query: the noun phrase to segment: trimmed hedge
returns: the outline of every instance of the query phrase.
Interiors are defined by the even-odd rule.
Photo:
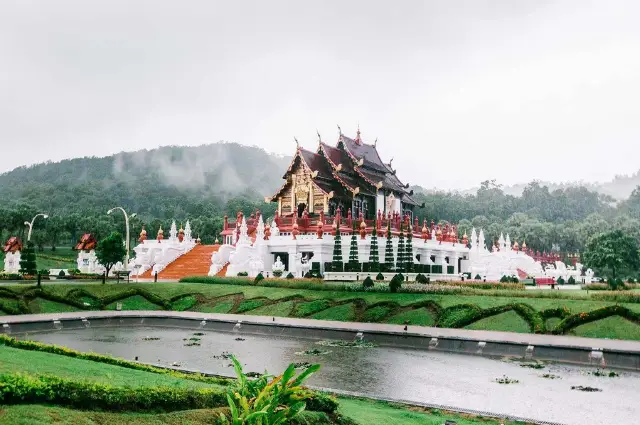
[[[92,382],[76,381],[53,376],[33,376],[21,374],[0,375],[0,403],[5,404],[21,404],[42,403],[59,405],[85,409],[89,408],[110,411],[142,411],[146,412],[161,411],[170,411],[222,407],[227,405],[226,391],[222,389],[203,389],[168,387],[140,387],[136,388],[122,387],[113,387],[108,385]]]
[[[463,304],[445,308],[435,324],[439,327],[461,328],[471,324],[479,320],[506,312],[510,311],[514,311],[527,322],[532,332],[537,333],[544,333],[546,329],[544,321],[539,313],[527,304],[517,303],[484,309],[482,309],[473,304]]]

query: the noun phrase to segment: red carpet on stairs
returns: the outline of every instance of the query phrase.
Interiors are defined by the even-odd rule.
[[[165,279],[178,280],[187,276],[207,276],[211,265],[211,260],[212,254],[218,250],[221,245],[197,245],[189,252],[179,257],[158,274],[158,279]],[[142,277],[147,274],[146,273],[140,276]]]

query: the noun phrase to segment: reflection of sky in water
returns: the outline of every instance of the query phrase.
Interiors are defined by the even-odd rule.
[[[170,365],[175,362],[186,368],[229,375],[233,373],[229,360],[218,357],[224,352],[234,353],[245,366],[245,371],[264,372],[265,368],[274,373],[280,372],[291,362],[307,361],[321,363],[323,369],[308,382],[313,385],[389,397],[504,413],[572,424],[601,425],[615,417],[615,423],[635,424],[640,411],[636,401],[640,394],[640,373],[622,372],[619,378],[597,377],[586,374],[591,369],[562,365],[553,365],[540,370],[527,368],[493,359],[465,355],[383,347],[369,348],[326,347],[316,345],[310,340],[231,333],[206,332],[201,338],[201,346],[185,347],[183,339],[192,337],[197,330],[148,328],[93,328],[28,335],[31,339],[67,346],[78,350],[105,353],[131,360],[138,356],[140,361]],[[301,356],[294,353],[314,348],[331,352],[320,356]],[[589,386],[601,388],[604,392],[588,393],[570,390],[571,386]],[[519,380],[519,384],[501,385],[492,381],[504,375]],[[563,378],[553,380],[541,378],[544,373],[556,374]],[[160,341],[144,341],[143,337],[161,337]],[[245,341],[236,341],[240,335]]]

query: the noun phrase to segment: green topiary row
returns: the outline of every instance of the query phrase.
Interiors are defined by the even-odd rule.
[[[554,334],[563,334],[574,328],[584,324],[614,316],[619,316],[640,325],[640,314],[630,310],[628,308],[618,305],[612,305],[588,312],[584,312],[571,315],[567,317],[559,323],[553,331]]]
[[[544,321],[540,314],[529,305],[520,303],[512,304],[482,309],[473,304],[465,304],[449,307],[443,310],[441,315],[437,318],[436,327],[458,328],[462,328],[482,319],[510,311],[514,311],[527,322],[532,332],[537,333],[544,333],[546,329]]]
[[[213,388],[141,387],[134,388],[126,387],[115,387],[94,382],[76,381],[53,376],[34,376],[19,374],[0,375],[0,404],[44,403],[86,409],[95,409],[109,411],[141,411],[146,412],[212,408],[227,406],[226,390]]]

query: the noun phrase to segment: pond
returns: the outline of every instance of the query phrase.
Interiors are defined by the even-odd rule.
[[[321,345],[315,340],[228,332],[204,331],[204,335],[194,335],[198,330],[154,327],[101,327],[28,334],[26,338],[69,347],[81,351],[91,351],[143,362],[167,365],[178,364],[184,368],[225,375],[233,375],[230,362],[222,353],[233,353],[245,366],[245,371],[281,373],[291,362],[321,363],[322,369],[309,381],[309,385],[362,393],[367,395],[402,399],[519,416],[568,424],[599,425],[606,423],[635,424],[640,410],[637,403],[640,392],[640,373],[622,371],[618,377],[599,377],[592,374],[596,369],[558,364],[547,364],[541,369],[523,367],[517,362],[476,356],[388,347],[359,348]],[[578,386],[599,388],[602,392],[584,392],[570,389]],[[518,383],[500,384],[495,381],[505,376]],[[319,355],[304,355],[299,353],[315,349],[324,353]],[[542,377],[551,374],[557,379]]]

